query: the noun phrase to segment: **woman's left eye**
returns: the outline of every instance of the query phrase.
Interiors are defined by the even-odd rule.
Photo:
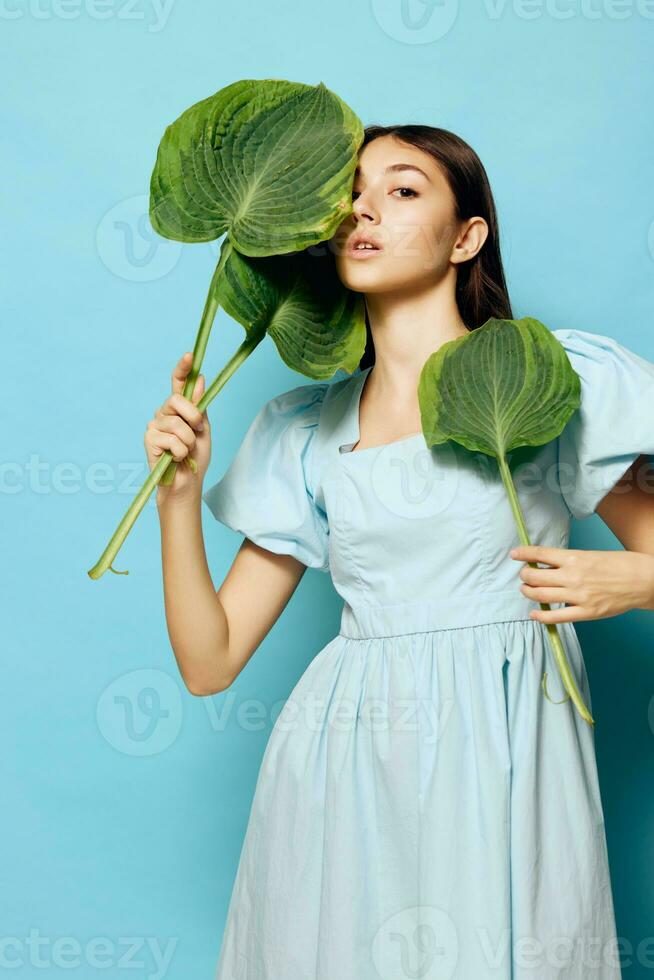
[[[408,191],[408,194],[413,197],[418,196],[416,192],[412,189],[407,187],[399,187],[401,188],[396,188],[393,192],[394,194],[396,190],[403,191]]]

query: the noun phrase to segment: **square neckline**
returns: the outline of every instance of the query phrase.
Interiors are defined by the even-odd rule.
[[[360,418],[360,404],[366,380],[374,365],[370,365],[361,371],[357,377],[357,383],[350,406],[350,410],[352,418],[352,434],[354,438],[347,443],[341,444],[355,446],[360,440],[361,433]],[[364,453],[385,448],[397,444],[420,438],[424,439],[424,432],[420,431],[388,442],[358,449],[352,448],[345,450],[340,447],[340,457],[353,456],[359,453]]]

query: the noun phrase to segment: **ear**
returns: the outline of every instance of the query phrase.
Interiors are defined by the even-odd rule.
[[[453,246],[450,261],[456,264],[470,260],[479,252],[486,240],[489,231],[487,223],[484,218],[477,216],[468,219],[463,224],[460,232]]]

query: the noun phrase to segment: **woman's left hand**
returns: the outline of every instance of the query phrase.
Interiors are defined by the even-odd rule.
[[[532,610],[530,617],[546,624],[564,622],[599,619],[618,615],[632,609],[654,609],[654,555],[631,551],[577,550],[552,547],[519,545],[509,552],[510,557],[522,562],[541,562],[553,567],[543,568],[524,565],[518,574],[524,583],[519,587],[525,596],[539,603],[567,603],[563,608],[549,610]]]

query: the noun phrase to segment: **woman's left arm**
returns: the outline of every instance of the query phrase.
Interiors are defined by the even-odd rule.
[[[519,587],[524,595],[540,603],[567,603],[563,608],[549,610],[533,610],[530,617],[546,624],[611,617],[633,609],[654,610],[654,473],[646,456],[640,456],[597,507],[596,512],[624,546],[624,551],[580,550],[534,546],[518,546],[510,551],[511,557],[524,562],[541,562],[553,567],[536,569],[525,563],[519,574],[524,583]]]

